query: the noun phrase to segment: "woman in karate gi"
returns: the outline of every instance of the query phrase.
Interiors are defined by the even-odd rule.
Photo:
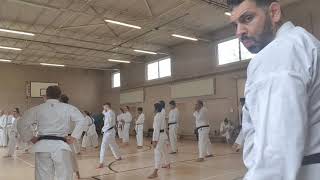
[[[87,124],[87,130],[85,131],[85,135],[83,136],[82,147],[84,150],[88,147],[93,147],[97,148],[99,147],[98,142],[98,135],[96,131],[96,127],[94,123],[94,119],[93,119],[88,111],[84,111],[83,113]]]

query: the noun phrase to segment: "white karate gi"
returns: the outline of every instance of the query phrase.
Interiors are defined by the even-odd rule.
[[[169,129],[169,138],[172,152],[177,152],[177,137],[179,124],[179,112],[178,108],[173,108],[175,109],[170,110],[169,115],[168,125]]]
[[[0,119],[0,147],[6,147],[8,145],[7,126],[7,114],[6,116],[5,114],[1,116]]]
[[[130,127],[132,120],[132,116],[130,112],[126,112],[125,114],[124,112],[123,118],[125,122],[123,132],[123,143],[129,143],[130,133]]]
[[[12,124],[9,126],[8,131],[9,138],[8,145],[8,156],[12,156],[14,153],[16,149],[18,137],[19,133],[18,135],[17,125],[17,121],[21,120],[21,117],[17,117],[19,118],[12,118]]]
[[[137,142],[137,146],[143,146],[143,132],[145,117],[143,113],[142,114],[141,113],[136,121],[135,126],[136,136]]]
[[[232,127],[229,122],[226,124],[223,122],[225,121],[221,122],[220,126],[220,130],[221,136],[225,137],[227,142],[228,144],[229,142],[231,137],[231,133]]]
[[[85,120],[86,118],[87,128],[85,135],[83,136],[82,145],[83,148],[92,147],[98,147],[98,135],[96,131],[96,126],[95,126],[93,118],[90,118],[92,117],[86,115]]]
[[[160,169],[161,165],[161,160],[163,160],[165,165],[169,164],[167,145],[166,143],[168,139],[166,132],[166,123],[164,118],[163,117],[163,113],[161,112],[162,113],[157,113],[154,118],[153,127],[153,136],[152,141],[157,141],[157,145],[155,149],[154,150],[155,168],[156,169]],[[161,130],[165,132],[160,132]]]
[[[251,61],[247,71],[247,80],[245,88],[245,95],[246,101],[243,114],[243,121],[242,126],[245,139],[244,152],[244,161],[248,171],[244,179],[247,180],[312,180],[319,179],[320,175],[320,163],[303,166],[301,165],[304,156],[320,153],[320,46],[320,42],[312,35],[300,27],[296,27],[290,22],[285,22],[277,32],[276,37],[273,41],[256,55]]]
[[[108,111],[103,113],[104,115],[104,125],[102,129],[103,135],[103,137],[100,152],[100,162],[101,164],[104,163],[106,151],[108,147],[109,146],[115,158],[118,159],[121,157],[120,150],[115,140],[115,132],[116,134],[115,127],[116,123],[115,116],[114,112],[111,110]]]
[[[244,144],[244,140],[245,140],[243,135],[243,131],[241,129],[240,132],[235,142],[235,144],[240,145],[242,148]]]
[[[207,155],[212,155],[212,151],[211,142],[209,136],[210,131],[210,127],[204,127],[200,128],[198,127],[210,125],[209,124],[209,121],[207,117],[207,112],[208,110],[204,107],[202,107],[199,111],[195,111],[193,115],[195,117],[196,121],[196,127],[200,129],[198,129],[199,139],[198,143],[199,153],[199,158],[203,158]]]
[[[33,135],[33,125],[36,124],[37,128],[38,136],[49,135],[63,137],[68,136],[69,126],[69,121],[75,122],[76,124],[71,136],[80,140],[80,138],[84,129],[84,118],[81,112],[75,107],[71,105],[62,103],[55,99],[48,99],[46,102],[27,111],[25,113],[21,121],[18,122],[18,132],[25,141],[29,141]],[[59,140],[40,140],[33,146],[33,150],[35,153],[35,180],[54,180],[54,176],[56,176],[56,180],[73,180],[73,172],[71,158],[71,149],[69,145],[63,141]]]
[[[123,122],[124,118],[122,117],[124,117],[124,113],[122,113],[118,115],[117,118],[117,125],[118,135],[121,140],[123,137],[124,128],[124,124]]]

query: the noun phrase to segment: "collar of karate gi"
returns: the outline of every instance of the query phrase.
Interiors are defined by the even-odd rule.
[[[58,103],[60,101],[56,99],[49,99],[47,100],[46,101],[46,102],[51,103]]]
[[[284,34],[287,34],[287,32],[295,27],[295,26],[291,21],[287,21],[289,22],[284,23],[279,29],[276,34],[276,37],[278,37]]]

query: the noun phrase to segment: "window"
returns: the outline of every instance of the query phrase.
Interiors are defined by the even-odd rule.
[[[254,54],[250,53],[239,40],[238,38],[233,38],[233,39],[222,42],[218,44],[218,55],[219,65],[222,65],[230,63],[237,62],[250,59],[254,57]]]
[[[121,83],[120,74],[120,72],[119,72],[112,74],[112,87],[115,88],[120,87]]]
[[[171,60],[170,58],[166,58],[161,60],[147,64],[147,80],[152,80],[167,77],[171,76]]]

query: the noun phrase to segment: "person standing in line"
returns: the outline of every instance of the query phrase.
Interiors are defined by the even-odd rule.
[[[166,133],[166,123],[163,118],[163,114],[162,113],[163,107],[160,103],[156,103],[155,105],[154,103],[155,113],[153,125],[153,131],[152,144],[154,148],[154,152],[155,168],[152,174],[147,177],[151,179],[158,177],[158,170],[160,169],[161,165],[161,160],[163,160],[164,164],[163,168],[167,168],[168,169],[170,168],[170,164],[167,151],[166,142],[168,139],[168,137]]]
[[[195,117],[196,123],[196,132],[197,130],[199,136],[198,145],[199,153],[199,157],[197,160],[197,162],[203,162],[205,157],[207,157],[208,158],[213,156],[212,154],[212,150],[211,143],[209,135],[210,131],[210,127],[209,122],[207,115],[207,108],[204,107],[203,101],[199,100],[198,100],[195,106],[195,111],[193,115]]]
[[[137,143],[137,148],[139,149],[143,148],[143,130],[144,126],[145,116],[143,112],[143,108],[141,107],[140,107],[137,109],[138,113],[138,117],[135,123],[135,127]]]
[[[119,140],[120,138],[123,142],[124,126],[124,117],[123,119],[124,115],[124,111],[123,108],[120,108],[120,111],[117,117],[117,129]]]
[[[131,115],[129,106],[126,106],[124,109],[125,113],[123,117],[124,121],[124,129],[123,134],[124,132],[123,138],[123,142],[126,146],[129,145],[130,135],[130,128],[132,120],[132,115]]]
[[[0,147],[6,147],[8,144],[7,129],[7,116],[3,110],[0,110]]]
[[[87,111],[83,111],[83,114],[85,117],[87,125],[87,129],[83,137],[82,146],[83,149],[86,150],[86,148],[91,147],[97,148],[99,147],[98,140],[98,135],[96,131],[96,126],[95,126],[93,118],[92,118],[90,113]]]
[[[179,111],[177,107],[176,106],[176,102],[172,100],[172,101],[169,102],[170,108],[171,109],[169,113],[169,119],[168,123],[169,131],[169,137],[171,148],[171,153],[169,154],[175,154],[178,152],[177,145],[178,128],[179,126]]]
[[[12,157],[15,152],[17,145],[18,136],[19,134],[17,128],[17,122],[21,120],[21,115],[19,109],[20,108],[15,108],[12,113],[13,115],[12,124],[8,130],[9,137],[8,150],[7,155],[3,157],[9,158],[7,157]]]

